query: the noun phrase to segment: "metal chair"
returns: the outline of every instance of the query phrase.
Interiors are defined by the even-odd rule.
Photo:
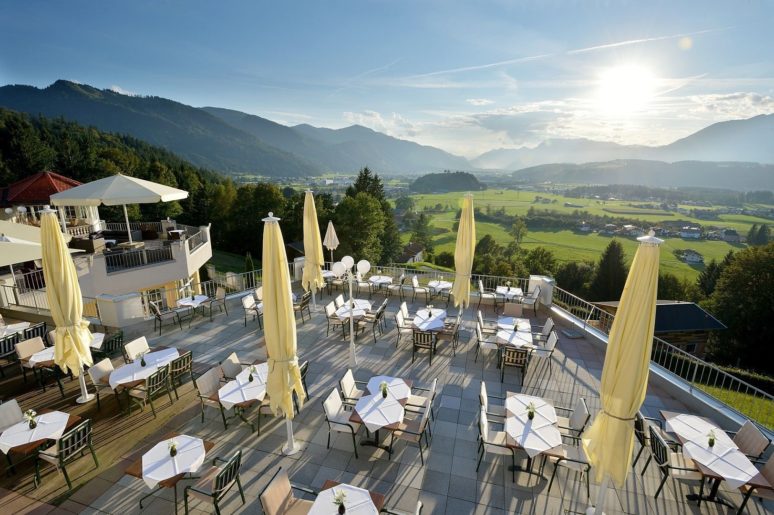
[[[406,280],[404,273],[403,275],[402,273],[397,282],[387,285],[388,296],[390,296],[397,292],[401,301],[404,299],[404,292],[403,288]]]
[[[549,377],[551,372],[552,357],[556,347],[558,341],[558,337],[556,331],[552,331],[544,346],[534,348],[532,352],[532,358],[542,358],[547,360],[549,371]]]
[[[498,301],[498,296],[495,290],[490,289],[488,290],[484,287],[482,279],[478,279],[479,300],[477,309],[481,310],[480,309],[481,304],[483,300],[492,301],[495,312],[497,311]]]
[[[520,302],[522,306],[532,306],[535,317],[537,313],[537,308],[539,304],[540,300],[540,287],[536,285],[535,289],[526,296],[521,298]]]
[[[493,397],[503,402],[505,401],[505,397],[499,396],[492,396],[488,393],[486,385],[484,381],[481,381],[481,384],[479,397],[480,407],[490,416],[494,416],[504,420],[506,416],[506,412],[504,404],[502,405],[490,405],[489,401],[489,397]]]
[[[476,350],[474,360],[476,363],[480,351],[493,351],[499,354],[500,348],[496,341],[496,337],[494,334],[484,335],[479,320],[476,323]]]
[[[108,383],[108,379],[110,375],[114,370],[113,364],[109,358],[105,358],[87,369],[87,372],[95,389],[98,410],[101,409],[100,398],[100,391],[106,391],[115,395],[115,396],[120,408],[121,408],[118,389],[114,390]]]
[[[221,311],[225,311],[226,316],[228,316],[228,313],[226,301],[226,291],[224,287],[218,286],[214,297],[205,301],[201,304],[202,309],[209,308],[210,322],[213,318],[212,314],[213,312],[213,308],[217,306]]]
[[[338,390],[334,388],[329,395],[323,402],[325,417],[329,429],[326,448],[330,449],[330,437],[332,431],[351,434],[354,452],[356,459],[358,458],[357,445],[355,440],[355,436],[359,430],[361,424],[349,421],[350,412],[345,410]]]
[[[545,324],[542,327],[538,326],[542,329],[538,332],[533,332],[532,335],[534,340],[543,341],[547,340],[551,333],[555,325],[552,318],[548,317]]]
[[[417,294],[424,295],[426,303],[429,303],[430,293],[429,288],[420,286],[417,276],[413,275],[411,279],[412,281],[412,289],[413,291],[412,302],[414,302],[416,298]]]
[[[204,501],[213,502],[216,514],[220,515],[219,503],[235,484],[237,487],[244,506],[246,501],[239,475],[241,464],[241,450],[238,450],[227,460],[218,457],[214,458],[212,467],[204,473],[195,485],[186,486],[184,490],[184,498],[185,514],[189,513],[188,498],[189,494],[194,498]],[[217,466],[218,462],[223,463],[222,467]]]
[[[62,435],[53,446],[47,449],[38,451],[35,462],[35,471],[34,482],[36,489],[41,480],[40,469],[41,460],[47,462],[53,465],[62,472],[68,487],[68,491],[72,491],[72,484],[66,468],[66,464],[82,456],[84,451],[88,448],[93,458],[96,468],[100,466],[94,449],[92,443],[92,438],[91,423],[90,419],[86,419]]]
[[[302,296],[298,304],[294,304],[293,307],[294,313],[300,314],[302,319],[302,323],[305,323],[304,312],[306,311],[311,321],[311,309],[309,305],[310,304],[312,295],[311,292],[307,291]]]
[[[743,496],[743,500],[737,512],[737,515],[741,515],[746,505],[753,493],[761,499],[774,500],[774,490],[770,489],[757,489],[753,487],[745,485],[741,485],[739,489]],[[774,457],[770,456],[766,463],[760,470],[760,474],[768,481],[770,485],[774,485]]]
[[[430,442],[429,435],[429,417],[431,410],[429,409],[421,412],[421,417],[413,419],[405,420],[399,424],[399,428],[392,432],[388,455],[390,459],[395,438],[406,441],[408,443],[416,443],[419,449],[422,466],[424,465],[424,454],[422,444],[422,437],[425,436],[425,447],[429,447]]]
[[[403,312],[400,310],[396,312],[395,319],[396,323],[397,333],[396,347],[398,346],[401,338],[404,334],[413,334],[413,327],[410,323],[406,323]]]
[[[181,331],[182,331],[182,324],[181,311],[177,310],[169,310],[163,311],[155,301],[149,301],[149,305],[154,318],[154,331],[158,324],[159,336],[161,336],[163,323],[166,321],[171,321],[178,324]]]
[[[667,436],[663,428],[663,421],[656,418],[645,417],[639,410],[635,415],[634,424],[634,435],[641,447],[631,465],[633,469],[641,455],[645,450],[650,448],[650,432],[649,427],[654,426],[668,445],[673,448],[677,447],[679,444]],[[649,456],[640,475],[644,475],[653,456]]]
[[[414,328],[412,335],[413,340],[412,351],[412,364],[414,361],[417,350],[429,350],[429,365],[432,366],[432,359],[437,347],[437,334],[434,332],[424,331]]]
[[[169,377],[170,383],[174,391],[176,399],[180,400],[177,390],[177,386],[182,386],[182,379],[185,374],[188,374],[193,382],[194,378],[192,367],[192,351],[187,351],[169,363]]]
[[[318,495],[315,491],[307,488],[292,484],[286,472],[280,467],[275,473],[267,485],[261,492],[259,496],[262,509],[265,515],[305,514],[309,512],[314,502],[307,500],[298,498],[293,495],[293,489],[295,489],[311,495]]]
[[[486,335],[491,334],[496,334],[498,331],[497,321],[493,320],[484,319],[481,310],[477,310],[477,320],[480,326],[482,334]]]
[[[103,340],[103,342],[100,348],[91,350],[92,356],[96,359],[112,357],[123,351],[124,343],[124,336],[123,331],[120,330],[113,334],[106,334]]]
[[[561,433],[575,437],[579,437],[590,420],[590,412],[584,398],[579,397],[575,404],[574,408],[555,406],[555,410],[570,415],[568,416],[557,416],[557,425]]]
[[[358,384],[362,385],[366,383],[363,382],[355,381],[354,376],[351,369],[348,369],[347,371],[341,379],[339,385],[341,389],[342,401],[349,404],[355,404],[363,395],[365,391],[357,387]]]
[[[153,398],[158,394],[162,392],[166,392],[170,400],[170,405],[174,402],[172,398],[172,393],[169,384],[169,364],[159,368],[145,380],[145,384],[129,389],[128,393],[129,397],[129,414],[131,414],[131,406],[133,403],[141,405],[143,411],[146,403],[150,403],[154,417],[156,416],[155,407],[153,403]]]
[[[590,478],[589,478],[591,466],[582,448],[578,443],[579,438],[563,435],[563,438],[573,439],[573,445],[568,445],[562,444],[562,452],[565,456],[559,457],[548,456],[548,460],[554,465],[554,469],[549,484],[547,492],[550,492],[554,479],[559,468],[563,467],[573,471],[585,478],[587,494],[587,499],[590,499]]]
[[[150,348],[144,335],[125,344],[123,348],[123,355],[126,363],[130,363],[150,352]]]
[[[342,329],[343,337],[347,336],[346,335],[346,329],[349,325],[348,320],[341,320],[336,314],[336,309],[335,305],[333,301],[330,301],[325,307],[326,320],[327,324],[326,331],[326,336],[328,336],[332,326],[335,329],[339,327]]]
[[[30,357],[39,351],[46,350],[41,336],[37,336],[20,342],[14,345],[23,376],[26,383],[26,369],[32,370],[34,377],[44,392],[46,388],[46,375],[50,376],[54,378],[60,391],[60,395],[64,398],[64,391],[60,376],[60,370],[57,365],[45,366],[36,365],[29,362]]]
[[[365,288],[368,292],[369,296],[369,299],[372,298],[373,290],[373,286],[371,282],[366,280],[362,276],[362,274],[358,271],[356,274],[356,285],[357,289],[356,294],[360,297],[361,289]]]
[[[336,308],[337,309],[338,309],[345,305],[345,301],[343,296],[344,295],[340,294],[334,299],[334,304]]]
[[[759,459],[766,451],[771,442],[771,440],[765,436],[755,424],[747,420],[736,433],[729,433],[733,435],[733,442],[738,446],[739,450],[752,459]]]
[[[254,321],[257,317],[259,326],[262,330],[262,324],[263,310],[258,305],[253,295],[246,295],[241,298],[241,301],[244,312],[244,326],[247,327],[247,316],[252,314]]]
[[[15,346],[20,341],[18,332],[13,334],[10,334],[0,339],[0,359],[3,363],[0,363],[0,377],[5,378],[5,368],[13,365],[18,361]]]
[[[516,449],[507,446],[507,437],[505,431],[493,431],[489,429],[489,423],[486,411],[482,405],[479,415],[479,422],[478,426],[479,432],[479,439],[478,452],[479,456],[476,471],[478,472],[482,461],[485,455],[489,453],[497,455],[507,456],[511,456],[512,460],[511,468],[513,482],[515,482],[515,473],[516,467],[515,463],[516,455]]]
[[[226,380],[234,380],[238,374],[242,372],[243,367],[253,365],[253,363],[249,363],[241,362],[235,352],[233,352],[219,363],[222,371],[223,378]]]
[[[419,408],[423,410],[429,409],[431,418],[435,419],[433,408],[434,401],[436,397],[437,391],[438,378],[436,377],[432,382],[430,388],[425,388],[413,387],[412,392],[427,392],[427,395],[418,395],[411,393],[406,403],[406,408]]]
[[[502,315],[512,317],[523,317],[523,312],[521,304],[510,302],[506,302],[503,306],[503,310]]]
[[[221,385],[222,372],[221,367],[215,366],[194,380],[197,391],[197,395],[200,401],[201,409],[201,419],[203,424],[205,417],[205,405],[219,410],[224,426],[224,430],[228,428],[227,420],[223,406],[217,399],[216,395]]]
[[[416,508],[412,511],[406,511],[393,508],[385,508],[387,507],[382,508],[381,513],[388,515],[421,515],[423,507],[423,503],[421,501],[417,501]]]
[[[666,442],[653,426],[649,426],[652,457],[662,475],[662,479],[654,496],[654,500],[658,497],[666,481],[670,476],[679,481],[700,481],[701,485],[698,500],[700,505],[704,483],[702,474],[695,467],[692,460],[684,456],[682,452],[671,451]]]
[[[46,322],[39,322],[31,325],[27,328],[23,330],[21,338],[23,340],[27,340],[32,339],[37,337],[44,338],[48,331]]]
[[[516,348],[508,346],[504,346],[501,350],[500,356],[501,382],[505,381],[504,380],[505,367],[511,367],[520,369],[521,373],[521,385],[523,386],[525,377],[531,357],[531,350],[523,348]]]

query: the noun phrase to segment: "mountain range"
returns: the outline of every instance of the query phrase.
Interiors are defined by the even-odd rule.
[[[258,116],[216,107],[194,107],[160,97],[127,95],[60,79],[46,88],[18,85],[0,86],[0,107],[47,117],[60,117],[110,132],[127,134],[169,150],[196,165],[229,174],[249,174],[276,177],[299,177],[331,172],[352,173],[366,165],[381,173],[419,174],[443,170],[527,170],[517,174],[519,178],[534,177],[538,180],[549,180],[558,173],[556,167],[540,169],[540,165],[563,163],[592,166],[563,166],[561,176],[573,175],[583,182],[605,182],[602,170],[630,170],[639,166],[631,163],[660,161],[659,167],[675,161],[729,161],[735,164],[716,163],[711,166],[719,170],[734,166],[752,179],[758,176],[755,167],[740,167],[739,162],[774,163],[774,114],[714,124],[668,145],[655,147],[628,145],[582,139],[548,139],[534,148],[500,149],[490,151],[470,161],[439,149],[392,137],[359,125],[336,129],[320,128],[307,125],[286,126]],[[682,173],[686,166],[672,167],[672,173]],[[613,160],[614,164],[604,167],[599,163]],[[698,185],[712,186],[700,178]],[[546,178],[537,178],[538,172],[547,174]]]
[[[529,183],[542,182],[551,182],[565,184],[633,184],[652,187],[702,187],[723,188],[733,190],[774,190],[774,164],[738,162],[681,161],[670,163],[661,161],[626,159],[585,163],[581,164],[569,163],[547,164],[524,168],[514,172],[512,176],[516,181]]]
[[[595,141],[586,139],[549,139],[532,148],[494,149],[472,160],[471,164],[478,168],[489,169],[514,170],[551,163],[585,163],[626,159],[635,159],[668,162],[689,161],[717,161],[774,163],[774,113],[743,120],[732,120],[713,124],[673,143],[661,146],[621,145],[616,143]]]

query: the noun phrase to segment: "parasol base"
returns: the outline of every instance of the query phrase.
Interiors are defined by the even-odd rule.
[[[85,394],[87,395],[82,395],[76,398],[76,402],[79,404],[84,404],[91,401],[95,399],[95,395],[93,394]]]
[[[294,442],[294,446],[293,447],[283,446],[282,451],[283,455],[290,456],[298,453],[302,451],[302,449],[299,445]]]

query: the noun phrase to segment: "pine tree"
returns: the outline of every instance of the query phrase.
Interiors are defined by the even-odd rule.
[[[757,245],[767,245],[770,240],[770,230],[767,224],[760,224],[757,234]]]
[[[757,224],[753,224],[753,225],[748,232],[747,237],[747,241],[748,245],[757,245],[758,231],[758,226]]]
[[[627,268],[625,264],[625,254],[622,246],[617,240],[613,239],[603,253],[598,264],[596,273],[589,289],[590,299],[596,301],[610,301],[619,299],[625,285],[627,274]]]

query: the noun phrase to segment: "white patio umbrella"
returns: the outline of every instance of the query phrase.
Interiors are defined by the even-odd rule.
[[[324,239],[323,244],[326,248],[330,250],[331,254],[331,263],[335,262],[334,261],[333,256],[333,252],[339,245],[339,241],[336,234],[332,221],[329,221]]]
[[[270,212],[268,217],[264,219],[263,252],[262,256],[263,272],[264,333],[268,357],[269,373],[267,383],[267,394],[269,398],[271,410],[277,415],[284,415],[286,423],[287,443],[283,450],[286,455],[294,454],[300,450],[293,437],[292,419],[294,415],[293,395],[295,391],[301,408],[305,399],[305,395],[301,379],[297,354],[297,340],[296,325],[291,297],[290,279],[284,242],[277,218]]]
[[[188,197],[189,192],[157,183],[120,174],[101,179],[55,194],[50,197],[52,204],[56,206],[97,206],[101,205],[112,206],[122,205],[130,244],[132,241],[126,205],[131,204],[145,204],[181,200]]]
[[[27,240],[10,236],[0,233],[0,267],[7,266],[11,269],[12,278],[15,284],[15,277],[12,269],[12,265],[42,259],[43,248],[39,242]],[[68,249],[70,253],[83,252],[82,250],[76,249]]]

